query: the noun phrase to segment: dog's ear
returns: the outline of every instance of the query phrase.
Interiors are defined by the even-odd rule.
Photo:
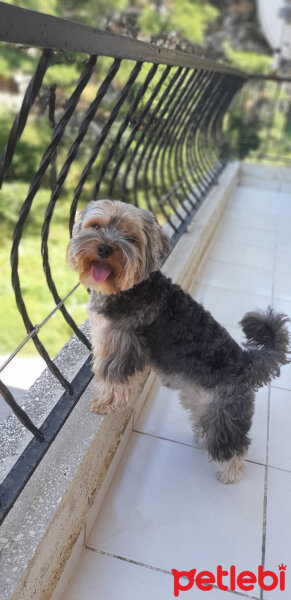
[[[171,249],[172,245],[172,243],[170,239],[163,231],[161,227],[160,226],[161,236],[161,242],[160,259],[159,257],[160,262],[164,261],[167,257]]]
[[[74,243],[74,238],[77,237],[80,232],[81,232],[83,220],[83,212],[85,211],[83,211],[79,213],[77,222],[74,224],[72,232],[72,237],[67,247],[66,256],[67,262],[70,267],[74,270],[77,270],[76,258],[75,254]]]
[[[169,253],[171,246],[171,242],[168,236],[163,231],[154,215],[149,210],[141,210],[143,228],[147,241],[146,252],[147,270],[150,272],[159,266]]]
[[[77,270],[75,253],[74,250],[73,244],[73,240],[71,239],[67,247],[66,255],[66,259],[68,264],[73,270]]]

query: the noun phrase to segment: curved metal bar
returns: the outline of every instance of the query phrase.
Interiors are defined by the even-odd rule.
[[[193,95],[193,100],[190,104],[188,111],[188,115],[181,130],[179,142],[175,151],[174,157],[175,161],[176,171],[179,172],[179,167],[183,173],[180,177],[182,184],[184,178],[188,191],[184,189],[185,196],[189,202],[195,206],[198,204],[203,194],[203,187],[201,189],[199,177],[196,171],[195,164],[190,160],[191,136],[191,131],[193,127],[193,122],[199,122],[201,105],[201,98],[204,97],[204,89],[208,84],[208,79],[212,75],[200,70],[198,86],[195,86],[195,92]]]
[[[157,94],[160,88],[162,75],[159,80],[155,86],[153,91],[147,101],[145,106],[140,115],[135,125],[132,130],[131,134],[128,139],[118,160],[114,169],[109,187],[109,195],[113,194],[116,179],[130,147],[135,139],[135,137],[141,126],[152,105]],[[147,79],[149,76],[152,80],[152,71],[154,76],[158,66],[154,64],[148,74]],[[132,159],[132,155],[127,164],[127,168],[130,168],[130,164]],[[145,81],[143,85],[149,86],[146,85],[147,81]]]
[[[156,149],[163,143],[164,135],[164,131],[171,118],[172,113],[176,104],[176,98],[177,92],[188,74],[188,70],[178,69],[174,75],[173,75],[171,88],[172,90],[159,116],[159,126],[156,135],[153,135],[148,144],[147,147],[148,156],[144,155],[143,178],[143,185],[148,205],[150,205],[149,192],[150,187],[149,182],[150,165],[152,170],[152,175],[153,193],[154,193],[159,206],[163,212],[164,215],[168,218],[165,208],[164,203],[165,190],[162,189],[162,193],[159,192],[156,180],[156,164],[155,160],[156,154]],[[176,216],[182,221],[180,216],[169,195],[168,199],[170,207]]]
[[[166,89],[159,100],[143,129],[141,136],[140,136],[131,156],[129,158],[127,162],[126,169],[123,177],[122,184],[122,191],[121,196],[124,200],[126,196],[127,187],[127,183],[128,177],[138,151],[142,144],[149,129],[152,125],[158,111],[164,100],[166,94],[165,92],[171,88],[171,79],[168,84]],[[155,88],[154,92],[154,96],[153,100],[156,98],[163,84],[167,78],[172,68],[168,66],[164,69],[160,78]],[[137,197],[135,191],[135,185],[137,182],[137,167],[135,171],[134,182],[134,197],[135,205],[138,205]],[[139,165],[142,159],[139,159],[138,164]]]
[[[29,112],[38,94],[42,84],[43,78],[50,63],[54,52],[50,49],[45,49],[43,52],[38,64],[35,72],[29,84],[25,93],[19,114],[16,117],[13,123],[9,136],[8,141],[0,158],[0,189],[1,189],[4,177],[11,163],[17,142],[20,138],[26,124]]]
[[[270,134],[276,109],[278,103],[281,90],[281,85],[276,81],[274,85],[274,90],[273,97],[270,102],[269,113],[267,120],[265,137],[261,146],[259,154],[259,158],[262,158],[263,156],[268,154],[268,149],[270,142]]]
[[[204,174],[204,170],[203,170],[200,156],[198,152],[197,139],[197,135],[200,130],[210,93],[215,75],[214,73],[207,73],[201,90],[201,94],[199,94],[199,98],[196,105],[192,123],[189,129],[189,139],[191,140],[192,152],[192,168],[196,175],[196,185],[200,195],[199,198],[199,203],[205,196],[207,187],[205,183]]]
[[[180,74],[180,70],[177,70],[171,78],[166,88],[162,94],[145,129],[145,133],[147,134],[146,141],[142,150],[135,170],[134,181],[133,185],[134,189],[135,203],[138,204],[137,194],[139,174],[142,180],[142,171],[146,175],[143,179],[143,186],[147,205],[149,209],[153,211],[153,209],[149,195],[149,183],[145,169],[145,158],[149,150],[155,143],[155,139],[160,133],[160,125],[162,121],[162,115],[164,115],[167,109],[167,105],[169,105],[169,101],[165,105],[164,103],[167,97],[168,97]],[[159,194],[155,194],[160,209],[169,224],[175,229],[170,217],[165,210],[164,204],[161,201]],[[173,96],[171,93],[170,100]]]
[[[196,77],[196,71],[190,73],[188,70],[183,72],[173,92],[171,99],[171,110],[169,111],[168,118],[164,120],[163,125],[159,133],[157,148],[153,147],[152,152],[156,149],[152,163],[153,179],[153,185],[156,198],[159,194],[157,179],[158,161],[161,153],[159,168],[161,184],[161,189],[163,201],[167,200],[175,214],[182,223],[183,218],[172,199],[172,195],[176,196],[176,186],[172,176],[171,164],[166,171],[164,164],[166,153],[169,155],[172,147],[176,140],[173,131],[176,121],[176,116],[180,111],[185,98],[189,96],[192,92],[193,86],[193,81]],[[170,186],[168,190],[165,178],[165,171],[167,173]],[[177,95],[178,90],[179,94]]]
[[[136,63],[132,70],[127,82],[123,88],[115,105],[104,127],[92,153],[91,154],[90,158],[82,172],[80,179],[75,191],[70,213],[70,223],[74,222],[77,205],[85,183],[90,173],[92,167],[98,156],[100,151],[121,108],[125,101],[136,78],[137,77],[141,67],[141,63]],[[94,195],[93,199],[97,199]]]
[[[106,158],[103,163],[99,177],[94,190],[94,196],[98,194],[99,189],[108,167],[119,144],[125,131],[134,115],[142,98],[146,91],[157,69],[157,65],[153,65],[146,78],[142,85],[140,85],[139,89],[136,95],[134,100],[130,106],[128,111],[124,119],[121,124],[116,137],[112,143]],[[112,179],[111,182],[112,185]]]
[[[0,392],[4,398],[6,402],[10,407],[22,424],[41,442],[43,441],[44,437],[42,432],[36,427],[28,416],[22,408],[18,405],[9,389],[5,385],[0,379]]]
[[[196,145],[202,184],[204,185],[204,193],[207,193],[209,187],[212,183],[212,176],[211,167],[206,158],[204,152],[204,145],[203,145],[211,113],[211,108],[216,105],[220,97],[221,82],[220,77],[216,74],[214,74],[209,86],[207,99],[206,97],[202,110],[200,122],[195,134],[195,143]]]
[[[46,210],[42,231],[42,241],[41,248],[43,260],[43,266],[48,286],[56,303],[60,302],[60,297],[53,279],[49,262],[48,240],[50,225],[54,209],[62,189],[64,183],[71,166],[77,154],[81,144],[96,113],[107,91],[110,84],[114,78],[119,68],[120,64],[120,60],[115,60],[110,67],[107,75],[99,89],[94,100],[89,107],[82,122],[81,122],[77,136],[70,148],[65,162],[58,177],[52,193],[50,201]],[[65,319],[81,341],[90,349],[91,345],[87,338],[76,324],[64,305],[61,305],[60,309]],[[74,224],[69,222],[70,233]]]
[[[170,79],[170,80],[167,86],[159,100],[155,109],[144,130],[143,134],[140,139],[140,145],[145,138],[146,141],[140,155],[137,165],[135,173],[134,185],[135,203],[138,204],[137,197],[137,191],[139,171],[144,167],[144,174],[147,167],[145,159],[147,153],[154,143],[155,134],[160,125],[160,123],[167,111],[173,99],[173,91],[170,95],[171,91],[181,73],[182,69],[180,67]],[[144,177],[143,183],[143,187],[145,195],[146,203],[149,209],[153,210],[150,197],[149,196],[149,186],[147,177]],[[156,197],[160,208],[167,220],[169,216],[166,214],[163,206],[160,202],[160,199]],[[168,101],[164,104],[164,103],[168,95],[169,97]],[[139,147],[138,145],[135,151],[138,151]],[[162,112],[158,111],[162,110]]]
[[[181,186],[185,196],[192,205],[193,203],[190,196],[194,195],[195,200],[194,206],[200,201],[201,191],[199,196],[192,185],[197,185],[197,180],[195,170],[189,165],[188,144],[188,140],[191,133],[191,128],[194,121],[199,119],[197,115],[200,97],[199,90],[200,84],[203,89],[203,79],[207,86],[207,77],[204,71],[200,72],[201,79],[199,79],[198,85],[195,89],[195,94],[193,94],[193,100],[190,105],[188,110],[189,114],[180,135],[180,139],[175,152],[175,159],[176,171],[181,171],[180,179],[182,183]],[[185,183],[188,188],[188,193],[184,184]]]
[[[203,72],[199,71],[196,72],[185,98],[182,98],[182,102],[179,106],[176,112],[172,129],[170,133],[170,138],[173,138],[175,144],[170,144],[169,150],[167,153],[167,168],[172,186],[175,186],[172,174],[174,168],[177,180],[179,183],[179,188],[181,188],[184,193],[183,198],[176,190],[176,194],[180,203],[185,205],[185,200],[187,199],[191,206],[195,207],[195,202],[189,196],[184,188],[184,183],[182,177],[179,172],[178,159],[179,150],[183,150],[183,140],[184,142],[183,132],[188,129],[192,115],[192,111],[196,112],[197,102],[197,92],[199,92],[199,87],[203,79]],[[180,123],[180,112],[182,109],[186,112],[186,116],[181,125]],[[166,154],[166,148],[164,148],[164,158]],[[163,170],[165,167],[163,163]]]
[[[191,170],[185,162],[185,158],[187,157],[187,144],[185,143],[193,115],[196,115],[197,107],[199,103],[199,87],[203,79],[204,73],[199,71],[198,78],[194,80],[194,88],[192,89],[190,94],[183,103],[183,108],[188,116],[186,118],[183,123],[182,128],[179,124],[179,119],[173,137],[177,140],[174,148],[170,147],[174,154],[172,159],[168,152],[167,163],[168,161],[168,170],[171,174],[171,162],[174,162],[174,164],[177,180],[174,185],[175,193],[179,197],[180,203],[184,210],[187,210],[186,201],[192,206],[192,212],[195,208],[200,198],[197,194],[188,180],[188,174],[192,176],[192,177],[195,182],[195,172]],[[185,187],[184,182],[188,187],[188,193]],[[183,196],[179,196],[180,190]],[[192,199],[192,194],[194,197],[194,202]]]
[[[32,182],[26,199],[21,208],[19,219],[14,230],[11,254],[12,283],[19,312],[20,312],[28,333],[33,329],[33,324],[30,319],[22,296],[19,276],[18,271],[18,250],[24,226],[32,205],[35,196],[41,184],[44,175],[50,163],[51,158],[64,133],[67,124],[74,111],[83,90],[87,84],[93,72],[96,62],[95,56],[89,58],[83,69],[82,73],[76,88],[67,103],[65,112],[63,116],[53,132],[52,140],[43,156],[38,170]],[[68,392],[72,394],[72,386],[65,378],[50,358],[45,348],[39,339],[35,334],[33,341],[40,355],[44,358],[48,367]]]
[[[94,199],[97,199],[100,187],[101,182],[107,170],[108,165],[113,156],[114,152],[120,141],[125,130],[128,125],[130,119],[134,113],[137,107],[138,102],[135,100],[129,109],[126,116],[123,120],[116,137],[114,140],[102,165],[100,175],[95,185],[93,196]],[[133,70],[128,91],[128,94],[143,65],[141,62],[137,63]]]
[[[211,121],[206,142],[206,146],[210,145],[214,163],[214,167],[216,169],[215,162],[219,171],[225,164],[225,162],[230,154],[231,150],[228,146],[226,137],[223,131],[223,118],[228,109],[231,102],[239,88],[238,82],[236,78],[227,78],[227,87],[225,93],[222,97],[222,101],[218,105],[216,110],[211,117]],[[210,144],[212,139],[212,145]]]
[[[74,391],[73,395],[64,392],[60,399],[49,414],[43,423],[40,428],[40,432],[43,437],[39,440],[33,438],[18,459],[3,481],[0,486],[0,525],[11,508],[43,457],[72,411],[77,402],[84,392],[93,376],[91,368],[92,356],[90,355],[86,360],[81,369],[74,378],[72,384]]]
[[[207,144],[207,139],[208,131],[211,126],[211,120],[213,115],[219,110],[220,104],[223,101],[225,92],[225,81],[224,76],[217,75],[212,83],[211,93],[205,107],[204,113],[202,119],[201,125],[197,134],[197,144],[200,154],[201,162],[205,175],[205,181],[207,186],[211,185],[217,173],[213,167],[213,161],[211,161],[208,152],[214,143],[212,142],[208,148]]]
[[[119,98],[106,123],[103,129],[100,137],[91,158],[89,162],[89,171],[86,171],[86,178],[90,170],[97,157],[102,146],[107,137],[112,126],[134,83],[142,67],[142,63],[138,62],[133,68],[129,78],[122,91]],[[98,195],[99,187],[95,186],[93,194],[93,199],[96,200]],[[85,181],[82,180],[82,187]]]
[[[218,74],[214,74],[214,77],[211,83],[210,93],[204,108],[200,126],[196,133],[196,138],[197,152],[200,158],[200,162],[203,180],[205,187],[205,193],[207,193],[217,174],[215,170],[213,170],[213,164],[208,155],[208,147],[206,153],[205,150],[206,146],[205,142],[207,137],[208,129],[210,126],[212,111],[216,112],[217,109],[224,92],[224,80]]]

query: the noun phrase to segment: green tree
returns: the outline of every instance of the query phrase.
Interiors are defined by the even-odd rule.
[[[198,44],[202,44],[204,39],[204,33],[207,27],[218,15],[218,10],[209,3],[198,0],[179,0],[179,2],[172,1],[165,6],[163,10],[156,12],[154,5],[146,6],[143,10],[139,19],[139,24],[142,30],[147,34],[151,36],[177,31],[184,37],[191,42]]]

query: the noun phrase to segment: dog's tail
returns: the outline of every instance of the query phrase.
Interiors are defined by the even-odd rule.
[[[270,382],[272,378],[280,376],[280,366],[291,362],[287,356],[290,351],[290,337],[286,323],[291,320],[284,314],[275,313],[270,306],[266,312],[250,312],[246,314],[240,323],[246,336],[247,340],[245,347],[251,360],[250,376],[255,387],[259,387]]]

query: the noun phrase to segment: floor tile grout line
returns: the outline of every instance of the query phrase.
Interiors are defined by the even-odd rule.
[[[262,542],[262,546],[261,563],[264,569],[265,565],[266,551],[266,543],[267,521],[268,490],[268,472],[269,450],[270,423],[270,415],[271,393],[271,386],[269,383],[268,390],[268,402],[267,425],[266,455],[265,477],[264,482],[264,492],[263,515],[263,523]],[[277,244],[275,243],[274,255],[273,262],[273,270],[272,293],[272,307],[274,303],[275,275],[276,265],[276,256]],[[260,596],[260,600],[263,600],[263,590],[261,590]]]
[[[97,554],[100,554],[104,556],[129,563],[144,568],[167,575],[173,576],[171,571],[169,571],[160,567],[156,567],[147,563],[146,563],[111,552],[103,550],[100,548],[94,548],[90,546],[86,545],[84,549]],[[241,598],[245,598],[248,600],[261,600],[256,596],[251,596],[246,594],[242,594],[236,591],[228,590],[224,590],[231,594],[236,595]],[[217,590],[221,589],[215,585],[212,587]]]
[[[206,452],[197,445],[184,442],[156,434],[135,429],[133,429],[132,432],[135,433],[156,439],[159,439],[163,441],[167,441],[175,444],[184,446],[189,447],[193,449],[196,449],[204,453]],[[246,458],[246,462],[264,467],[266,466],[265,463],[251,459]],[[276,469],[278,467],[272,467]],[[212,462],[211,459],[210,462]]]
[[[163,441],[168,441],[172,443],[176,443],[176,444],[192,448],[202,451],[197,445],[184,442],[177,440],[172,439],[167,437],[161,436],[157,434],[141,431],[142,430],[133,429],[132,431],[135,433],[146,436],[156,438],[154,439],[159,439]]]
[[[172,576],[172,572],[165,569],[159,568],[161,567],[156,567],[147,563],[144,563],[131,558],[126,557],[107,551],[103,550],[99,548],[94,548],[90,546],[86,545],[85,548],[87,550],[113,558],[138,566],[142,567],[168,575]]]
[[[272,388],[284,391],[289,392],[291,391],[291,387],[289,388],[284,387],[280,386],[272,385],[271,388]]]
[[[261,563],[264,569],[265,565],[266,545],[266,540],[267,518],[268,484],[268,466],[269,444],[270,418],[270,401],[271,387],[269,384],[268,395],[268,414],[267,429],[266,452],[265,479],[264,477],[264,490],[263,513],[263,521],[262,542]],[[263,600],[263,590],[261,590],[260,596],[260,600]]]
[[[271,469],[281,471],[285,473],[287,473],[291,474],[291,466],[290,469],[285,468],[272,465],[268,463],[268,467],[269,471]]]
[[[135,433],[156,439],[159,439],[163,441],[169,441],[169,442],[188,447],[199,450],[199,451],[204,452],[199,446],[193,445],[189,443],[183,442],[155,434],[141,431],[142,430],[133,429],[132,432]],[[285,472],[286,473],[291,473],[291,467],[289,469],[272,465],[268,463],[268,468]],[[264,467],[266,467],[266,463],[248,458],[247,457],[246,462]]]

